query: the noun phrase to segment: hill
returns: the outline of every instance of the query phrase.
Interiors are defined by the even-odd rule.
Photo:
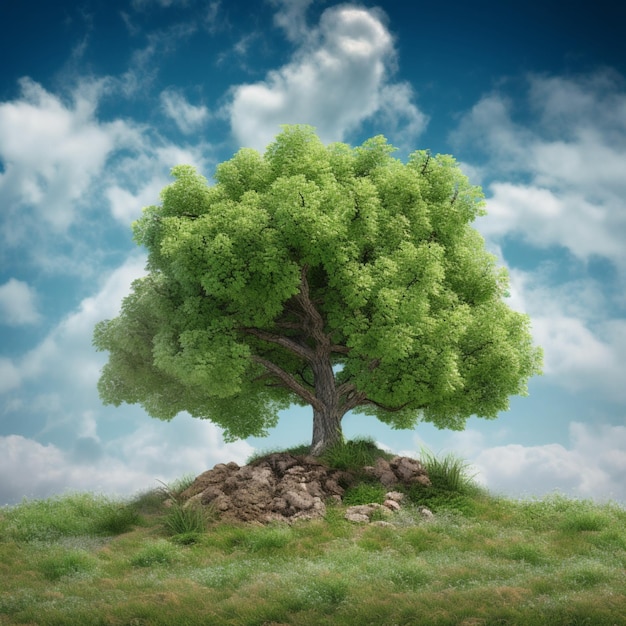
[[[181,495],[193,483],[192,477],[122,501],[91,494],[72,494],[47,500],[31,501],[0,511],[0,624],[53,625],[267,625],[484,625],[491,624],[608,626],[626,624],[626,510],[614,504],[597,504],[556,495],[538,500],[514,500],[492,495],[472,482],[462,461],[449,457],[441,459],[426,455],[422,460],[432,483],[398,487],[406,494],[400,511],[384,516],[385,524],[355,524],[344,519],[347,505],[381,501],[386,490],[364,472],[344,490],[343,501],[327,500],[323,518],[286,523],[246,523],[221,519],[212,506],[185,506]],[[331,467],[355,472],[385,454],[369,442],[347,444],[324,460]],[[435,515],[427,521],[418,507],[427,506]]]

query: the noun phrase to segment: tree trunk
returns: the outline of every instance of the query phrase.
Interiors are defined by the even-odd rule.
[[[314,378],[315,394],[318,406],[313,406],[313,429],[311,451],[312,456],[321,456],[328,448],[341,441],[343,437],[341,427],[341,421],[343,414],[340,410],[335,378],[329,355],[322,355],[312,366]]]
[[[313,420],[313,434],[310,454],[314,456],[321,456],[326,450],[342,440],[341,418],[336,411],[329,411],[326,406],[322,411],[314,409]]]

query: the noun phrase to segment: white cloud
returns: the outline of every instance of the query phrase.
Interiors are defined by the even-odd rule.
[[[419,110],[413,102],[414,93],[409,83],[397,83],[385,86],[380,95],[380,107],[376,117],[380,119],[382,126],[390,137],[396,137],[395,141],[404,147],[413,148],[412,142],[425,128],[428,122],[427,116]]]
[[[232,89],[232,101],[227,109],[234,135],[239,144],[263,150],[279,131],[281,124],[300,123],[314,125],[324,142],[343,140],[346,134],[377,113],[387,117],[393,126],[401,125],[404,133],[418,134],[425,126],[425,117],[411,101],[411,90],[407,85],[389,83],[389,76],[395,53],[392,37],[376,11],[348,5],[327,9],[322,15],[318,27],[298,36],[301,45],[295,53],[292,61],[278,70],[269,72],[264,82],[241,85]],[[296,22],[292,35],[303,32],[302,22]],[[304,15],[305,2],[297,4],[298,15]]]
[[[24,498],[43,498],[64,492],[87,491],[118,496],[125,496],[159,487],[158,481],[168,482],[187,474],[198,475],[220,462],[236,462],[243,464],[254,450],[245,441],[225,445],[216,426],[190,418],[182,424],[157,424],[146,417],[147,422],[125,437],[104,446],[94,437],[82,437],[77,439],[72,450],[64,450],[52,444],[44,445],[34,440],[18,435],[0,436],[0,506],[17,503]],[[176,429],[180,436],[171,436]]]
[[[270,0],[271,4],[279,8],[274,17],[274,23],[279,27],[283,29],[287,37],[291,41],[301,43],[303,39],[308,36],[308,30],[306,16],[307,10],[314,0]]]
[[[579,259],[587,260],[595,256],[607,258],[626,271],[626,202],[626,114],[626,92],[623,79],[612,73],[605,71],[577,78],[530,76],[528,86],[528,100],[535,117],[523,124],[517,121],[518,111],[510,100],[497,93],[483,97],[462,120],[452,137],[458,147],[466,146],[483,152],[490,177],[487,188],[487,216],[476,224],[485,235],[497,241],[506,236],[520,236],[538,247],[563,246]]]
[[[131,467],[138,469],[147,474],[162,473],[172,478],[187,473],[200,473],[220,462],[233,462],[244,463],[254,450],[245,440],[224,444],[219,427],[209,422],[193,418],[184,413],[179,415],[171,422],[163,422],[147,417],[132,435],[108,442],[105,450],[118,451]]]
[[[589,200],[582,193],[558,192],[539,186],[499,182],[489,185],[490,196],[487,201],[487,216],[478,220],[477,226],[486,237],[497,238],[514,233],[537,247],[564,246],[577,257],[584,260],[594,256],[607,257],[620,262],[626,262],[623,240],[626,231],[620,222],[626,221],[626,215],[620,215],[621,210],[626,212],[626,207],[613,206],[612,201],[601,204]]]
[[[190,134],[200,129],[209,118],[209,111],[205,105],[198,106],[190,104],[181,93],[173,89],[169,89],[162,92],[160,96],[161,106],[166,116],[172,119],[183,133]]]
[[[33,324],[38,322],[41,316],[37,310],[36,303],[36,293],[27,283],[12,278],[7,282],[0,286],[0,324],[6,324],[12,326],[17,326]]]
[[[38,430],[37,436],[62,440],[64,445],[43,445],[35,440],[14,434],[0,438],[0,503],[20,500],[23,496],[43,497],[66,490],[92,490],[110,493],[126,493],[155,486],[154,479],[171,480],[185,473],[200,473],[218,462],[243,462],[254,450],[246,442],[224,444],[219,428],[212,424],[181,413],[171,424],[154,420],[138,407],[127,407],[123,410],[103,407],[97,394],[97,382],[106,356],[95,351],[91,344],[94,325],[99,321],[117,315],[123,298],[129,293],[132,281],[145,273],[143,255],[134,255],[109,275],[95,295],[83,300],[75,311],[64,319],[31,351],[15,362],[0,357],[0,393],[6,394],[3,416],[5,429],[10,426],[10,419],[17,413],[22,421],[32,414],[29,427]],[[98,431],[105,419],[112,420],[121,415],[125,418],[127,434],[103,441]]]
[[[4,357],[0,357],[0,394],[4,393],[19,386],[21,382],[21,375],[19,370],[11,360]]]
[[[137,141],[137,132],[124,121],[101,123],[95,117],[95,110],[103,84],[98,82],[83,83],[74,91],[71,103],[67,104],[28,77],[20,80],[21,94],[17,100],[0,103],[0,158],[4,164],[4,171],[0,173],[0,200],[5,207],[6,237],[21,239],[29,233],[15,230],[13,224],[20,223],[26,228],[25,211],[34,211],[38,221],[42,221],[57,232],[65,231],[75,219],[79,205],[88,193],[93,181],[102,171],[108,159],[115,150],[132,145]]]
[[[130,223],[141,215],[142,208],[154,204],[158,202],[159,194],[163,187],[169,182],[164,178],[154,177],[135,193],[116,185],[109,187],[106,192],[112,215],[118,220],[124,223]]]
[[[207,5],[204,20],[205,27],[209,33],[214,34],[226,27],[226,23],[218,20],[218,15],[220,14],[221,4],[221,0],[214,0]]]
[[[480,479],[490,490],[511,495],[538,496],[557,491],[574,497],[612,499],[626,503],[626,487],[623,478],[626,467],[626,427],[607,425],[593,426],[573,421],[570,425],[570,443],[569,448],[558,443],[534,446],[512,444],[483,449],[470,460],[480,473]]]
[[[553,383],[568,390],[577,392],[593,390],[607,399],[619,402],[626,401],[626,390],[623,384],[623,373],[626,369],[626,320],[611,317],[607,312],[610,306],[599,284],[591,279],[565,280],[556,285],[550,280],[549,273],[541,269],[531,272],[514,269],[510,272],[511,285],[509,305],[516,310],[530,314],[534,342],[544,350],[544,375]]]
[[[141,151],[133,155],[119,159],[107,177],[107,187],[105,193],[112,215],[122,223],[129,224],[140,216],[142,207],[160,203],[160,191],[173,181],[169,175],[170,171],[175,165],[188,164],[197,168],[200,173],[206,173],[208,169],[207,155],[210,151],[209,146],[201,143],[192,147],[183,147],[172,144],[153,146],[147,140]]]
[[[123,297],[129,293],[131,282],[135,279],[144,274],[145,256],[133,255],[125,263],[110,274],[97,295],[84,299],[76,311],[66,317],[32,350],[15,362],[5,362],[3,368],[9,374],[8,379],[15,382],[6,389],[17,386],[15,381],[23,383],[37,378],[45,374],[47,383],[57,385],[71,393],[78,393],[84,389],[95,390],[102,359],[91,346],[93,328],[99,320],[114,317],[118,312]]]
[[[580,319],[562,316],[545,317],[533,316],[533,322],[534,334],[538,344],[544,346],[545,353],[544,368],[546,374],[557,376],[564,383],[573,388],[578,388],[582,379],[594,372],[603,371],[615,367],[612,351],[609,346],[598,339]]]

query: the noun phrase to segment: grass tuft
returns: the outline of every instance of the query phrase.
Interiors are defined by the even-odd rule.
[[[193,477],[188,477],[169,485],[162,484],[161,490],[168,498],[169,506],[163,520],[163,525],[168,534],[176,538],[177,543],[195,543],[201,534],[205,532],[209,523],[217,519],[217,511],[210,505],[203,505],[195,501],[182,502],[180,495],[193,481]]]
[[[474,482],[474,475],[469,474],[469,464],[462,459],[451,453],[442,457],[438,457],[424,449],[420,454],[421,461],[425,468],[434,488],[441,491],[453,492],[459,494],[466,494],[475,492],[477,488]]]
[[[166,565],[171,564],[176,560],[177,554],[177,550],[170,542],[159,540],[148,544],[143,547],[135,554],[130,558],[130,562],[133,566],[140,567],[150,567],[156,565]]]
[[[88,494],[71,494],[65,496],[35,501],[25,501],[20,505],[6,510],[0,525],[4,535],[16,541],[24,542],[43,541],[57,541],[64,537],[87,535],[116,535],[126,532],[139,521],[139,516],[133,505],[117,502],[105,497]]]
[[[341,442],[330,448],[321,457],[331,468],[359,472],[363,467],[374,465],[377,458],[391,459],[394,455],[388,453],[378,448],[374,440],[370,438],[359,438],[349,441]]]
[[[167,532],[173,536],[188,535],[199,535],[205,532],[209,522],[215,519],[214,510],[209,506],[203,506],[199,504],[192,503],[186,506],[178,502],[174,502],[164,517],[164,526]]]
[[[89,553],[79,550],[70,550],[49,556],[39,562],[38,569],[48,581],[56,581],[66,576],[75,576],[95,570],[95,560]]]
[[[367,483],[363,482],[355,485],[346,489],[343,498],[343,503],[347,506],[360,505],[372,503],[383,504],[388,489],[379,483]]]

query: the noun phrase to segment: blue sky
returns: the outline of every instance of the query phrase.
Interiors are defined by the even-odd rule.
[[[244,145],[262,150],[285,122],[314,124],[323,140],[358,144],[374,134],[385,134],[404,157],[417,148],[455,155],[472,182],[484,186],[489,214],[475,224],[511,275],[511,306],[532,316],[534,338],[545,350],[545,375],[531,381],[529,398],[512,398],[511,409],[494,421],[470,419],[464,432],[439,431],[425,424],[412,431],[393,431],[373,419],[349,414],[343,421],[347,436],[370,435],[394,451],[415,454],[424,446],[437,453],[454,452],[472,463],[480,481],[494,491],[531,497],[558,490],[572,496],[626,502],[626,58],[622,32],[626,10],[613,2],[498,2],[494,1],[423,3],[388,0],[358,3],[306,0],[225,1],[211,0],[97,0],[49,2],[26,0],[0,5],[0,419],[0,505],[77,489],[127,495],[188,473],[197,474],[224,460],[243,463],[252,450],[310,441],[311,415],[305,408],[286,411],[269,438],[224,444],[218,427],[182,414],[167,424],[151,418],[136,406],[103,407],[95,386],[106,356],[90,347],[94,323],[115,316],[132,280],[144,272],[145,254],[132,243],[130,225],[144,206],[156,203],[174,165],[191,162],[210,178],[216,165]]]

